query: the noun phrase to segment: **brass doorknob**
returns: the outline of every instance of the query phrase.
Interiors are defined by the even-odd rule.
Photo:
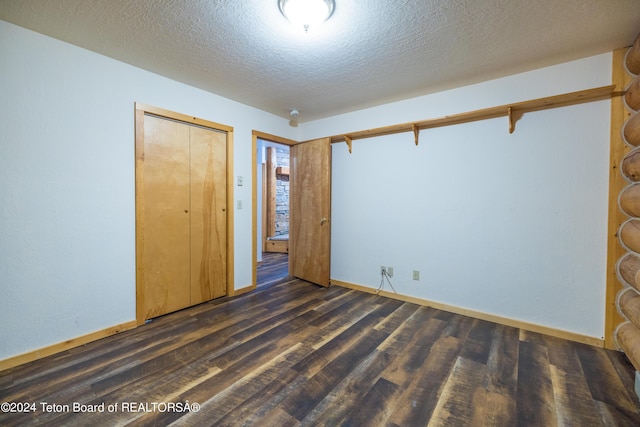
[[[323,217],[322,219],[321,217],[321,225],[325,225],[323,224],[330,221],[330,219],[328,218]]]

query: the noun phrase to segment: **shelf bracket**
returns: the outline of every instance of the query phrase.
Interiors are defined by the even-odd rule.
[[[414,123],[413,125],[412,123],[412,127],[414,135],[415,145],[418,146],[419,142],[419,136],[420,130],[417,124]]]
[[[344,137],[346,144],[347,144],[349,153],[352,153],[352,138],[349,138],[351,137],[345,135]]]
[[[508,111],[509,129],[509,133],[511,134],[514,132],[515,128],[515,120],[512,107],[508,107]]]

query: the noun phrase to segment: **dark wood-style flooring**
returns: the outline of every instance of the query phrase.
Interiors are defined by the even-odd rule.
[[[288,276],[288,253],[264,253],[263,255],[263,259],[259,264],[257,271],[257,283],[259,287],[270,285]]]
[[[168,315],[138,328],[40,360],[0,372],[0,401],[34,404],[30,413],[0,413],[0,426],[48,425],[107,426],[117,425],[318,426],[640,426],[640,404],[633,391],[633,369],[623,354],[567,341],[425,307],[338,287],[323,288],[289,277],[272,279],[271,283],[243,296],[220,299]],[[183,412],[185,402],[199,405],[196,412]],[[94,409],[101,412],[72,412],[76,409]]]

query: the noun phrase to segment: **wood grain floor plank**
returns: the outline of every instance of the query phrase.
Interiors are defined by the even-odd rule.
[[[396,310],[390,315],[384,318],[375,328],[391,335],[397,332],[419,309],[423,308],[431,314],[432,316],[435,311],[426,307],[422,307],[416,304],[405,303]]]
[[[379,378],[380,372],[386,368],[390,362],[388,355],[374,350],[364,359],[317,404],[306,416],[302,423],[308,425],[322,425],[331,426],[340,425],[343,421],[354,409],[358,407],[363,395],[367,394]],[[365,407],[370,408],[369,402],[367,402]]]
[[[257,273],[257,278],[258,286],[265,286],[282,280],[288,277],[288,253],[263,253],[263,260],[259,263],[259,267]]]
[[[617,422],[625,423],[638,418],[640,411],[637,406],[638,401],[636,397],[632,395],[632,391],[625,388],[610,359],[604,352],[600,351],[593,347],[585,345],[576,345],[576,349],[589,389],[594,400],[608,405],[609,410]]]
[[[266,414],[273,410],[277,407],[286,395],[287,387],[297,387],[297,381],[302,383],[305,379],[297,372],[287,368],[281,368],[277,372],[272,381],[266,383],[264,387],[258,390],[232,410],[216,421],[216,425],[234,427],[240,425],[259,425],[265,422]],[[198,416],[194,419],[199,419],[199,413]]]
[[[464,342],[463,349],[460,356],[484,364],[486,364],[490,349],[493,341],[492,340],[496,324],[478,319],[474,319],[472,326],[466,339]]]
[[[321,333],[316,336],[314,348],[319,349],[339,335],[346,331],[367,316],[372,312],[377,309],[381,300],[369,294],[367,299],[363,299],[351,302],[345,307],[339,307],[331,311],[332,315],[324,315],[314,320],[311,324],[321,330]]]
[[[341,298],[335,298],[320,306],[314,310],[320,315],[311,323],[315,326],[336,329],[347,322],[352,323],[353,314],[361,313],[363,306],[370,306],[372,310],[381,300],[373,295],[367,295],[367,298],[362,298],[352,292],[348,292]]]
[[[308,380],[297,393],[284,400],[282,404],[283,409],[297,419],[301,421],[335,388],[340,384],[343,380],[366,356],[372,352],[375,347],[387,336],[382,332],[376,331],[362,337],[348,349]]]
[[[373,326],[396,309],[403,303],[391,300],[384,302],[375,310],[360,321],[352,329],[357,333],[343,333],[316,352],[320,354],[325,347],[329,347],[333,353],[334,349],[339,349],[339,354],[317,372],[309,369],[309,365],[294,365],[294,369],[309,377],[309,381],[305,384],[299,394],[291,397],[283,402],[283,406],[287,412],[299,420],[303,420],[314,407],[326,396],[368,355],[383,341],[389,336],[385,332],[374,330]]]
[[[428,318],[424,323],[422,328],[416,329],[413,333],[412,337],[413,341],[409,343],[405,346],[405,350],[400,353],[394,364],[390,366],[382,373],[382,377],[398,385],[404,389],[415,379],[415,374],[420,371],[418,367],[423,367],[433,344],[442,331],[445,327],[445,323],[434,318]]]
[[[392,312],[403,303],[393,300],[382,301],[380,305],[374,305],[367,308],[366,315],[360,318],[354,323],[344,323],[350,327],[338,329],[336,334],[332,333],[328,335],[321,346],[315,345],[316,351],[311,354],[299,363],[293,366],[293,368],[308,377],[312,376],[330,362],[346,348],[352,343],[357,341],[361,337],[369,333],[373,326],[379,322],[382,317]],[[362,313],[357,314],[358,318]]]
[[[548,338],[542,334],[536,332],[528,331],[520,328],[519,333],[519,337],[520,341],[538,345],[541,346],[547,346],[549,342]]]
[[[600,425],[600,416],[598,412],[597,407],[591,399],[588,385],[582,375],[572,375],[561,368],[554,365],[550,365],[550,371],[554,394],[554,401],[556,405],[556,411],[558,422],[560,426],[575,424],[583,426],[596,426]]]
[[[635,369],[624,353],[619,351],[608,351],[606,354],[618,375],[618,377],[622,383],[625,390],[634,390],[635,382]],[[632,395],[632,400],[636,395]]]
[[[552,337],[544,337],[549,357],[551,378],[553,386],[557,417],[560,425],[567,425],[571,422],[577,422],[581,425],[600,425],[600,417],[596,406],[591,398],[591,393],[583,371],[581,363],[575,350],[575,346],[564,340]]]
[[[409,344],[416,341],[427,332],[424,329],[430,319],[432,319],[436,311],[426,307],[416,307],[411,305],[412,310],[416,308],[406,320],[398,323],[396,329],[392,330],[385,327],[379,329],[389,334],[388,338],[378,347],[378,350],[389,354],[396,355],[402,353]],[[410,304],[406,304],[395,312],[400,312],[403,308]],[[439,325],[444,325],[439,321],[433,321]],[[407,311],[402,311],[403,316]]]
[[[500,325],[496,325],[492,339],[492,343],[487,361],[485,377],[483,383],[486,389],[485,401],[482,408],[474,408],[481,411],[481,414],[474,414],[474,419],[482,426],[507,426],[516,425],[516,394],[517,390],[519,346],[518,332],[516,328]]]
[[[466,340],[474,324],[475,319],[467,316],[454,315],[452,316],[445,316],[446,329],[443,331],[443,335],[452,336],[457,338],[463,341]],[[442,311],[438,310],[434,318],[441,320],[443,320]]]
[[[397,329],[380,328],[381,322],[373,328],[384,333],[393,332],[364,360],[335,388],[312,411],[302,422],[317,425],[327,425],[332,426],[342,424],[353,408],[366,407],[367,416],[371,414],[373,408],[367,397],[368,394],[378,381],[383,370],[393,363],[396,357],[409,342],[422,325],[421,321],[432,315],[433,311],[413,304],[405,303],[384,319],[389,319],[391,323],[395,324]],[[381,396],[376,394],[377,398]]]
[[[294,392],[306,382],[306,378],[290,368],[291,364],[301,356],[291,353],[287,356],[293,360],[284,360],[282,365],[278,364],[274,371],[266,373],[266,377],[260,377],[260,382],[266,384],[265,386],[246,399],[232,410],[228,412],[215,422],[215,426],[236,426],[241,425],[245,426],[256,425],[264,426],[267,419],[271,418],[274,411],[280,416],[283,412],[280,406],[282,402],[290,393]],[[299,347],[302,354],[310,348]],[[199,412],[193,419],[200,420]],[[200,425],[207,425],[206,418]],[[293,419],[288,413],[286,418]]]
[[[394,406],[391,404],[392,396],[398,393],[399,389],[397,385],[380,377],[373,386],[364,395],[358,405],[352,406],[352,411],[343,411],[347,416],[336,422],[322,423],[322,425],[331,426],[383,426],[390,415],[391,408]]]
[[[413,425],[426,424],[431,417],[436,408],[443,389],[457,360],[463,344],[461,340],[452,336],[443,336],[438,338],[431,348],[421,368],[415,370],[410,383],[405,386],[403,392],[395,401],[395,409],[389,421],[399,425]]]
[[[362,301],[361,296],[356,292],[344,288],[334,287],[332,289],[340,289],[341,292],[338,292],[329,299],[328,299],[323,303],[317,306],[314,310],[320,314],[327,314],[328,312],[332,312],[336,313],[340,312],[339,307],[348,308],[355,304],[357,304]]]
[[[555,404],[549,366],[549,359],[546,347],[529,341],[521,341],[519,347],[517,398],[516,405],[517,425],[526,426],[557,426],[558,422],[555,409]]]
[[[298,360],[309,350],[299,343],[291,346],[268,362],[262,365],[257,365],[256,369],[247,373],[241,378],[202,404],[200,411],[188,414],[180,418],[181,423],[200,426],[209,424],[222,425],[240,425],[251,413],[251,405],[246,405],[254,399],[260,401],[262,395],[271,396],[273,383],[283,385],[281,377],[292,379],[298,374],[288,368],[293,360]]]
[[[273,409],[262,416],[260,420],[246,425],[251,426],[259,425],[257,426],[271,426],[294,427],[299,426],[300,422],[280,407],[274,407]]]
[[[634,418],[626,418],[623,413],[621,416],[619,409],[615,405],[611,405],[601,401],[594,401],[601,420],[601,426],[606,427],[636,427],[638,425],[638,420]]]
[[[488,417],[484,414],[486,395],[486,391],[482,385],[482,380],[486,374],[487,365],[462,357],[458,357],[454,366],[444,385],[441,395],[430,419],[428,426],[438,427],[455,425],[459,426],[472,425],[482,425],[481,422]]]
[[[434,313],[425,309],[420,309],[410,320],[421,320],[414,323],[409,323],[413,330],[413,335],[407,335],[410,339],[393,364],[388,367],[382,374],[383,378],[399,386],[399,391],[390,398],[391,413],[388,423],[403,425],[404,420],[411,416],[411,412],[430,413],[435,407],[439,391],[461,347],[461,340],[443,333],[447,330],[448,323],[435,317],[439,312]],[[426,420],[431,415],[426,415]]]

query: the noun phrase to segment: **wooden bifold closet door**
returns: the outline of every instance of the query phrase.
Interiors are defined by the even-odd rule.
[[[224,132],[149,114],[143,114],[143,135],[138,134],[136,139],[137,225],[137,321],[149,319],[225,295],[227,287],[227,136]]]

